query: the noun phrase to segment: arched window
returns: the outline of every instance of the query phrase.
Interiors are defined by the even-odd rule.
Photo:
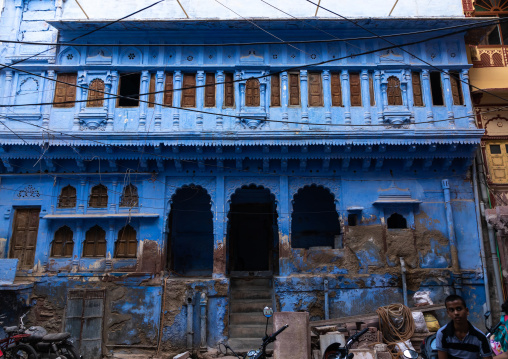
[[[89,200],[89,207],[94,208],[103,208],[107,207],[108,199],[107,189],[104,185],[100,184],[95,186],[91,189],[91,194]]]
[[[136,232],[132,226],[128,225],[121,229],[118,233],[118,238],[116,242],[115,249],[115,258],[135,258],[137,253],[137,245]]]
[[[100,226],[96,225],[87,231],[86,234],[83,250],[83,257],[105,257],[106,253],[106,243],[105,236],[106,238],[106,233]]]
[[[400,83],[399,79],[393,76],[388,78],[388,84],[387,93],[388,101],[388,105],[395,106],[401,106],[402,104],[402,99],[401,92]]]
[[[249,107],[255,107],[260,106],[260,85],[258,80],[256,79],[250,79],[246,81],[245,92],[245,105]]]
[[[87,107],[103,107],[104,105],[104,95],[105,87],[104,82],[100,79],[95,79],[90,83],[88,91]]]
[[[120,202],[120,207],[137,207],[139,201],[137,187],[131,184],[129,184],[123,188],[123,191]]]
[[[387,220],[387,228],[390,229],[403,229],[407,228],[407,220],[401,215],[397,213],[393,213]]]
[[[63,188],[62,189],[60,195],[58,199],[58,208],[72,208],[76,206],[76,190],[73,186],[69,185]]]
[[[74,244],[73,237],[73,233],[71,229],[67,226],[63,226],[58,229],[55,233],[54,239],[52,243],[51,252],[51,257],[72,257]]]

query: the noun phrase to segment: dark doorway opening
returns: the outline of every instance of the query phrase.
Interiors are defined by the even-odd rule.
[[[237,190],[231,199],[230,210],[228,216],[228,266],[229,272],[276,272],[278,268],[278,240],[277,217],[275,199],[268,189],[252,185]]]
[[[168,238],[169,241],[168,246],[167,257],[168,269],[183,275],[204,276],[208,276],[212,274],[213,266],[213,245],[214,241],[213,230],[213,215],[211,211],[211,199],[207,192],[203,188],[194,186],[185,186],[177,191],[172,199],[171,209],[168,220],[169,231]]]

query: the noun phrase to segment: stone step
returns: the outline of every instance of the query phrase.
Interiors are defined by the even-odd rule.
[[[265,325],[254,324],[244,324],[240,325],[230,325],[229,330],[230,338],[258,338],[260,341],[264,337],[265,333]],[[270,324],[268,330],[271,333],[272,326],[271,328]]]
[[[260,324],[265,325],[266,323],[266,319],[262,313],[258,313],[231,313],[230,315],[230,319],[229,323],[232,325],[237,324]],[[272,320],[270,317],[268,327],[271,328],[272,324]]]
[[[271,307],[272,305],[271,300],[265,299],[238,299],[231,301],[231,313],[259,313],[259,315],[263,316],[263,310],[265,306]]]
[[[262,343],[262,338],[230,338],[228,341],[229,346],[238,354],[242,353],[242,354],[246,353],[250,350],[258,350]],[[267,348],[267,352],[273,352],[274,343],[271,343]]]
[[[257,287],[271,288],[271,279],[267,278],[252,278],[244,279],[232,278],[231,281],[231,286],[234,290],[234,288]]]
[[[272,296],[272,293],[270,289],[268,289],[255,287],[253,288],[247,288],[235,289],[231,291],[231,296],[232,300],[237,299],[266,299],[271,300]]]

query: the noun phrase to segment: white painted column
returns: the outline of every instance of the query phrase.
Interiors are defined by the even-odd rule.
[[[177,107],[181,107],[181,103],[182,93],[181,89],[182,87],[182,75],[181,71],[175,71],[174,74],[174,83],[173,102],[173,106]],[[179,126],[180,110],[176,109],[173,109],[173,130],[177,131],[178,129],[179,131]]]
[[[428,70],[423,70],[422,73],[422,89],[425,106],[427,110],[427,116],[426,121],[433,121],[434,117],[433,116],[433,105],[431,89],[430,82],[430,74]],[[435,123],[432,122],[428,125],[432,126],[435,126]]]
[[[370,93],[369,78],[369,74],[367,70],[362,70],[361,73],[361,89],[362,101],[364,109],[364,123],[367,124],[371,124],[370,101]]]
[[[348,70],[342,70],[341,75],[341,79],[342,93],[344,109],[345,120],[345,124],[351,124],[351,105],[350,94],[349,75]]]
[[[284,130],[290,129],[289,128],[289,124],[287,123],[288,119],[288,76],[287,72],[283,72],[280,74],[281,88],[281,103],[282,115],[282,119],[284,122],[282,126]]]
[[[330,71],[328,70],[324,70],[322,75],[323,83],[323,97],[324,101],[325,117],[325,123],[327,124],[331,124],[332,122],[331,107],[331,88]]]
[[[304,124],[302,125],[303,130],[309,130],[309,124],[308,101],[308,74],[307,70],[300,70],[300,86],[301,92],[300,90],[301,110],[301,119]]]

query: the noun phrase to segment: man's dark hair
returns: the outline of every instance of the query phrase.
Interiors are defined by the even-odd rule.
[[[461,301],[464,307],[467,308],[466,302],[465,301],[461,296],[454,294],[453,294],[446,297],[445,302],[445,307],[447,303],[455,301]]]

